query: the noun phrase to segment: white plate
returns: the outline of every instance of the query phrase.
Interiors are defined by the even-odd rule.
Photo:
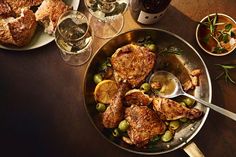
[[[30,43],[27,45],[23,47],[9,46],[5,46],[0,44],[0,48],[10,50],[14,50],[18,51],[29,50],[33,49],[38,48],[47,44],[53,41],[54,39],[54,37],[49,35],[45,33],[44,34],[44,29],[40,24],[39,26],[38,24],[37,29]],[[74,10],[77,10],[79,6],[80,0],[64,0],[65,3],[72,6]]]

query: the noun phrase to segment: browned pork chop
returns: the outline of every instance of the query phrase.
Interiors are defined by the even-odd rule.
[[[155,61],[155,54],[148,49],[147,48],[132,44],[128,44],[128,45],[122,47],[116,50],[116,52],[112,55],[111,59],[111,63],[113,67],[115,80],[118,82],[123,81],[127,81],[134,87],[138,86],[145,78],[153,68]]]
[[[115,95],[111,100],[110,104],[107,108],[105,112],[103,114],[102,121],[105,128],[114,128],[118,126],[119,122],[123,119],[124,115],[123,98],[128,89],[127,84],[123,83],[122,83],[119,88],[117,93]]]
[[[162,122],[156,112],[150,109],[146,106],[141,106],[133,105],[130,107],[125,109],[125,118],[128,122],[130,125],[129,129],[127,131],[129,137],[133,144],[134,144],[138,147],[141,147],[145,145],[152,139],[158,135],[163,134],[166,129],[164,122]]]
[[[161,119],[166,120],[176,120],[181,118],[185,118],[194,119],[198,118],[204,113],[198,109],[194,108],[190,109],[182,105],[177,102],[173,101],[174,100],[163,98],[157,97],[153,99],[153,103],[154,111],[155,109],[158,113]]]

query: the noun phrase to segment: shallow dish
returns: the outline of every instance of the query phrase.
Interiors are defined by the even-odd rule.
[[[93,82],[93,78],[94,74],[98,71],[99,66],[109,57],[115,52],[117,48],[137,41],[148,36],[152,38],[152,40],[156,42],[159,48],[164,48],[173,45],[183,50],[183,54],[176,56],[177,60],[170,62],[175,65],[172,67],[177,67],[177,64],[183,66],[187,69],[192,70],[198,68],[202,69],[202,71],[198,88],[195,89],[194,94],[197,97],[210,102],[212,94],[211,87],[210,77],[207,69],[204,62],[194,48],[184,40],[176,35],[167,31],[159,29],[137,29],[126,32],[115,37],[110,40],[97,51],[91,60],[86,70],[83,85],[84,104],[88,114],[93,124],[100,134],[106,139],[113,144],[123,149],[134,153],[141,154],[150,155],[161,154],[176,150],[177,149],[182,147],[186,144],[199,132],[205,121],[207,117],[209,112],[209,108],[197,103],[196,107],[203,111],[204,115],[201,119],[194,122],[186,125],[178,131],[175,135],[173,140],[167,143],[160,143],[154,147],[150,148],[138,148],[134,146],[129,145],[125,143],[120,140],[112,140],[110,137],[110,133],[109,129],[104,129],[99,121],[99,116],[95,106],[96,106],[96,102],[93,95],[96,84]],[[157,68],[160,66],[156,64],[155,67]],[[181,76],[183,71],[179,71]],[[167,58],[167,55],[162,59]]]
[[[54,37],[44,32],[44,28],[40,25],[38,25],[35,33],[29,44],[23,47],[9,46],[5,46],[0,44],[0,48],[8,50],[13,50],[20,51],[29,50],[41,47],[53,41],[54,39]],[[72,6],[74,10],[77,10],[79,6],[80,0],[64,0],[65,3]]]
[[[216,56],[224,56],[231,53],[235,50],[236,46],[236,23],[234,19],[227,15],[222,13],[214,13],[209,15],[208,15],[201,20],[196,29],[196,39],[198,44],[202,50],[211,55]]]

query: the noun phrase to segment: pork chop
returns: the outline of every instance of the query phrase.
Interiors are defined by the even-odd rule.
[[[163,121],[161,121],[157,113],[146,106],[141,106],[133,105],[130,107],[125,109],[125,118],[128,122],[130,126],[127,131],[129,137],[133,144],[134,144],[138,147],[140,147],[144,146],[149,143],[149,141],[158,135],[163,134],[166,129],[166,126]]]
[[[157,97],[153,99],[153,107],[158,113],[161,119],[166,120],[176,120],[182,118],[195,119],[200,117],[203,113],[203,112],[198,109],[194,108],[188,108],[170,99],[158,97]]]
[[[111,63],[113,67],[115,80],[118,82],[122,81],[126,81],[134,87],[138,86],[146,77],[152,69],[155,63],[155,54],[148,49],[144,47],[132,44],[128,44],[116,50],[116,52],[112,55],[111,59]]]

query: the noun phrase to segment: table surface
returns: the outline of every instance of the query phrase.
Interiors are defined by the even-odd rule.
[[[87,115],[83,103],[82,88],[83,78],[87,64],[77,67],[70,66],[63,62],[55,43],[52,43],[37,49],[24,52],[10,51],[0,49],[0,126],[0,157],[7,157],[20,156],[29,157],[66,157],[85,156],[120,157],[128,157],[141,156],[123,150],[111,144],[103,138],[94,128]],[[225,13],[236,19],[236,0],[230,0],[172,0],[171,5],[162,19],[156,24],[149,27],[161,28],[175,33],[186,40],[197,50],[204,60],[209,70],[213,87],[213,91],[212,102],[231,111],[236,112],[236,85],[231,84],[227,84],[222,80],[215,80],[216,76],[222,71],[214,64],[236,64],[236,53],[223,57],[217,57],[211,56],[203,52],[196,43],[195,36],[195,29],[198,21],[209,13],[220,12]],[[223,157],[232,157],[236,156],[236,122],[229,119],[211,110],[207,120],[201,130],[193,140],[206,156]],[[129,10],[125,14],[125,24],[122,32],[135,28],[148,27],[137,24],[131,17]],[[173,152],[159,156],[167,157],[176,156],[187,156],[184,150],[180,149]],[[107,41],[95,38],[94,43],[94,52]],[[81,12],[87,12],[82,0],[79,9]],[[232,78],[236,79],[236,70],[232,70],[231,73]]]

